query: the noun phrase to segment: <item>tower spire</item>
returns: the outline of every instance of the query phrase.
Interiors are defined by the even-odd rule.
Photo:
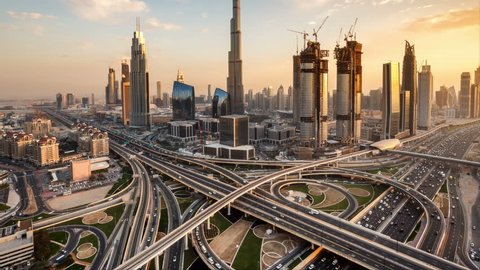
[[[140,17],[136,17],[136,31],[139,32],[140,32]]]

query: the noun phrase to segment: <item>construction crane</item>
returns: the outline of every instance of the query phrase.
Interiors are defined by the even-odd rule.
[[[350,38],[351,40],[354,36],[354,33],[355,29],[358,19],[359,18],[356,18],[354,23],[350,28],[348,32],[345,36],[345,41],[346,41]]]
[[[296,33],[301,34],[303,35],[304,43],[304,50],[306,47],[306,38],[308,35],[309,34],[305,31],[302,32],[294,30],[288,29],[287,29],[288,31]]]
[[[326,21],[329,17],[328,15],[322,22],[320,26],[319,26],[317,30],[313,29],[313,35],[315,38],[315,42],[317,42],[317,39],[318,35],[317,35],[320,29],[322,28]]]
[[[336,41],[336,47],[339,47],[339,44],[341,37],[343,29],[344,28],[341,28],[339,34],[339,35]]]

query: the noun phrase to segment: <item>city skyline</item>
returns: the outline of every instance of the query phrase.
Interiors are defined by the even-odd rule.
[[[122,59],[129,58],[130,38],[136,16],[141,16],[146,41],[149,45],[149,67],[152,85],[158,80],[163,81],[165,92],[170,92],[178,68],[184,73],[188,83],[196,87],[198,94],[206,94],[208,84],[226,89],[227,67],[226,63],[229,44],[229,20],[231,16],[230,1],[211,1],[205,5],[186,0],[168,1],[160,4],[149,1],[124,0],[113,3],[109,1],[60,1],[50,0],[40,4],[30,1],[0,4],[4,12],[0,14],[0,33],[5,37],[4,46],[9,53],[4,60],[10,64],[0,74],[3,85],[1,92],[3,98],[45,98],[60,93],[72,92],[77,96],[90,96],[91,92],[100,97],[105,88],[105,70],[109,65],[119,72]],[[324,0],[316,1],[291,0],[255,2],[244,0],[242,4],[242,19],[244,78],[244,90],[252,89],[256,92],[266,86],[292,85],[292,57],[297,47],[295,34],[288,32],[287,28],[310,32],[329,14],[329,19],[319,33],[319,40],[324,48],[330,50],[329,69],[334,70],[332,53],[341,27],[346,32],[357,16],[359,20],[356,29],[357,37],[364,45],[363,64],[364,68],[363,87],[364,93],[381,85],[382,78],[381,65],[388,60],[397,61],[402,60],[404,39],[408,39],[415,47],[419,67],[426,59],[435,71],[434,90],[443,85],[453,85],[460,90],[460,73],[466,71],[473,73],[478,64],[478,4],[474,1],[455,2],[451,1],[346,1],[342,3]],[[336,84],[336,72],[329,72],[329,90],[334,89]],[[389,16],[376,17],[371,15],[381,13]],[[462,44],[462,50],[455,50],[458,44]],[[388,46],[384,46],[388,34]],[[28,80],[21,79],[27,74]]]

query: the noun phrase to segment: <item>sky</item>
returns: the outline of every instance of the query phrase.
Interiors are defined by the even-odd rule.
[[[228,0],[17,0],[13,1],[0,1],[0,60],[0,99],[54,98],[56,93],[74,93],[76,97],[88,96],[93,92],[98,100],[103,99],[109,66],[113,67],[119,76],[121,60],[130,58],[131,39],[135,28],[135,18],[140,17],[147,48],[151,95],[156,93],[156,80],[162,81],[163,91],[170,93],[178,70],[184,74],[186,83],[194,85],[197,95],[206,94],[207,84],[226,89],[227,66],[230,37],[229,22],[232,15],[232,1]],[[425,61],[431,66],[434,79],[434,91],[442,85],[453,86],[459,90],[461,72],[473,72],[480,64],[480,1],[474,0],[241,0],[244,89],[258,91],[269,85],[276,89],[281,85],[287,87],[292,84],[292,57],[297,47],[297,34],[286,29],[311,32],[328,16],[318,35],[322,48],[330,50],[329,63],[329,89],[336,89],[336,68],[333,50],[343,28],[340,45],[344,35],[358,17],[355,29],[357,41],[363,44],[363,93],[382,86],[382,64],[391,61],[403,62],[405,39],[415,46],[418,70]],[[303,47],[301,34],[298,44]]]

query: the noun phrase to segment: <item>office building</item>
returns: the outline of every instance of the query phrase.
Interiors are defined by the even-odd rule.
[[[157,81],[156,83],[157,91],[157,99],[161,99],[162,97],[162,90],[161,81]]]
[[[17,221],[14,225],[12,225],[0,228],[0,246],[2,247],[0,250],[0,269],[28,269],[27,263],[33,260],[34,242],[32,220],[30,219]]]
[[[113,68],[109,67],[107,79],[107,84],[105,88],[105,95],[106,105],[109,106],[116,104],[115,91],[115,71]]]
[[[29,153],[29,147],[34,143],[34,139],[33,135],[29,134],[21,133],[14,133],[12,134],[7,134],[7,140],[9,141],[11,152],[11,158],[14,159],[26,159]]]
[[[400,85],[400,67],[399,63],[395,62],[391,62],[383,65],[383,83],[382,106],[382,124],[383,134],[382,139],[387,139],[394,138],[400,131]]]
[[[55,164],[60,161],[59,154],[59,144],[55,137],[51,137],[45,136],[38,140],[34,141],[32,148],[32,155],[31,157],[34,164],[38,166],[45,166]]]
[[[165,108],[169,108],[170,106],[170,98],[168,93],[163,93],[162,102],[163,107]]]
[[[282,111],[285,110],[286,110],[285,97],[283,84],[282,86],[281,84],[277,91],[277,97],[276,95],[277,100],[276,105],[277,109]]]
[[[51,119],[37,118],[31,120],[24,123],[25,131],[28,134],[32,134],[34,138],[38,139],[42,137],[51,133],[52,126]]]
[[[230,115],[226,116],[220,116],[220,142],[222,145],[226,145],[231,147],[235,147],[244,145],[248,145],[249,134],[249,120],[248,116],[238,115]]]
[[[211,103],[212,101],[211,89],[211,85],[209,84],[208,83],[207,98],[207,103]]]
[[[183,141],[181,142],[195,141],[197,140],[196,131],[196,127],[197,123],[194,121],[173,121],[168,123],[169,131],[169,135],[174,138]]]
[[[283,144],[290,142],[296,137],[295,128],[296,127],[288,126],[273,126],[269,128],[268,127],[267,132],[266,141],[272,144],[282,145]]]
[[[230,95],[225,91],[219,88],[216,88],[214,94],[212,101],[212,117],[214,118],[218,118],[221,116],[230,115],[231,113],[231,102]]]
[[[91,175],[91,163],[89,159],[82,159],[78,160],[72,160],[70,163],[70,167],[71,179],[73,182],[80,181],[86,181],[90,179]]]
[[[476,84],[472,84],[470,88],[470,118],[475,118],[479,117],[479,107],[478,109],[479,103],[479,92],[478,85]]]
[[[480,66],[478,66],[474,73],[474,84],[479,85],[480,85]]]
[[[174,81],[172,95],[172,105],[173,121],[195,120],[195,92],[194,87],[178,81]]]
[[[470,94],[471,86],[470,81],[471,83],[470,73],[468,72],[463,72],[461,75],[461,88],[459,94],[459,113],[461,118],[466,118],[470,116],[471,100]]]
[[[67,107],[75,105],[75,98],[73,94],[71,93],[67,93],[66,98],[66,105]]]
[[[382,98],[382,88],[380,88],[376,89],[370,90],[369,94],[370,98],[370,104],[369,108],[372,110],[381,110]]]
[[[231,37],[230,42],[231,48],[228,54],[228,68],[227,87],[227,91],[230,95],[232,107],[232,113],[240,115],[244,114],[244,104],[243,100],[244,96],[243,82],[242,61],[242,52],[240,10],[240,0],[233,0],[233,17],[230,22],[230,27]]]
[[[258,144],[264,141],[264,140],[266,136],[266,128],[264,124],[252,123],[250,123],[249,126],[249,144]]]
[[[401,97],[400,102],[401,100],[401,125],[400,129],[403,131],[408,129],[410,132],[410,136],[414,136],[416,134],[418,114],[417,107],[417,76],[416,61],[414,45],[409,45],[411,44],[406,40],[405,47],[405,53],[403,61],[402,86]]]
[[[64,107],[63,95],[61,93],[57,93],[59,94],[56,94],[56,109],[58,110],[62,110]]]
[[[286,104],[286,109],[290,111],[294,110],[293,109],[293,87],[291,86],[289,86],[287,93],[287,97],[285,102]]]
[[[430,65],[423,65],[422,70],[418,75],[418,96],[419,100],[418,105],[418,127],[422,129],[429,129],[431,126],[431,118],[432,98],[431,94],[433,91],[433,77],[431,72]]]
[[[83,108],[87,108],[89,104],[89,98],[87,97],[82,97],[82,106]]]
[[[122,83],[122,122],[124,126],[126,126],[130,125],[130,121],[131,103],[131,94],[130,83],[129,81],[125,81],[123,82]]]
[[[328,57],[328,50],[320,50],[320,43],[309,41],[306,48],[300,54],[301,69],[300,76],[299,101],[301,105],[299,110],[300,114],[300,140],[303,146],[314,147],[319,147],[324,145],[327,140],[328,131],[326,122],[328,118],[328,60],[324,58]]]
[[[336,107],[334,111],[336,112],[336,136],[344,144],[358,143],[361,135],[361,112],[362,74],[362,64],[361,60],[362,50],[362,44],[354,40],[346,40],[346,46],[342,47],[337,46],[335,49],[335,56],[337,60],[337,82]]]
[[[132,39],[130,69],[130,93],[131,101],[130,126],[135,127],[148,128],[150,125],[149,90],[149,74],[147,70],[147,59],[145,41],[142,33],[140,29],[139,23],[137,23],[137,28]]]
[[[439,90],[435,92],[435,99],[437,107],[441,109],[448,108],[449,108],[449,101],[448,103],[449,97],[449,92],[446,86],[441,86]]]
[[[94,95],[92,92],[91,97],[91,105],[95,105],[95,102]]]

